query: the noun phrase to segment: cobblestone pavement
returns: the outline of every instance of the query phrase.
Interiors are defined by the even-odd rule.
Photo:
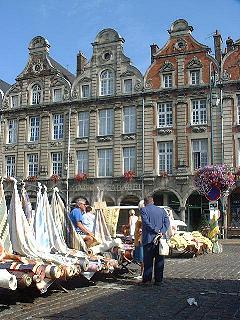
[[[129,277],[115,280],[111,279],[97,282],[96,286],[81,287],[77,280],[68,283],[68,292],[56,290],[50,290],[47,294],[40,296],[33,292],[27,295],[23,292],[0,292],[0,319],[35,319],[39,320],[74,319],[86,320],[95,319],[104,320],[111,319],[116,320],[129,319],[198,320],[213,320],[217,319],[225,320],[240,319],[240,240],[223,240],[223,254],[207,254],[193,258],[174,258],[166,259],[165,276],[165,282],[161,287],[151,286],[139,286]],[[190,306],[187,301],[188,298],[195,298],[197,305]]]

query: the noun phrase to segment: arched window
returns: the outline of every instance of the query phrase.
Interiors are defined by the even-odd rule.
[[[42,90],[40,86],[41,85],[36,84],[34,86],[33,84],[32,91],[32,104],[40,104],[41,100],[41,96]]]
[[[112,71],[110,70],[105,70],[101,73],[100,78],[100,94],[101,96],[112,95],[114,90],[114,76]]]

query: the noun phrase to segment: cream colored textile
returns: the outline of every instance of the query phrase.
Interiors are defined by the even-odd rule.
[[[0,182],[0,239],[2,243],[5,250],[9,252],[12,252],[12,245],[10,239],[9,226],[8,221],[8,217],[6,203],[5,197],[2,180]]]

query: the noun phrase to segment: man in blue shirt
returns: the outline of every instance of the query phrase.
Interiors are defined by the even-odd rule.
[[[75,208],[72,210],[69,216],[77,232],[77,233],[81,234],[87,246],[89,247],[92,243],[94,239],[94,237],[93,233],[89,231],[83,223],[83,216],[85,212],[86,208],[86,203],[85,199],[80,198],[76,200]]]
[[[155,258],[154,269],[154,279],[156,285],[160,285],[162,281],[163,277],[164,263],[164,256],[159,256],[159,250],[158,246],[153,243],[154,238],[159,234],[165,236],[166,232],[169,227],[169,219],[164,209],[155,206],[153,201],[153,197],[149,196],[144,199],[145,207],[141,209],[142,225],[142,236],[143,252],[144,264],[143,283],[151,283],[152,279],[153,263]]]

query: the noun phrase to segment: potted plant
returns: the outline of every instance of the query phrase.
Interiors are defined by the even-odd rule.
[[[83,172],[79,173],[75,176],[75,179],[78,183],[79,182],[86,180],[88,176],[86,173],[81,173]]]
[[[56,183],[62,178],[60,176],[56,174],[52,174],[52,177],[51,175],[50,180],[54,182],[55,183]]]
[[[136,175],[134,171],[130,170],[127,171],[123,173],[125,174],[123,175],[124,179],[128,182],[132,181],[133,179]]]
[[[38,178],[38,177],[34,175],[35,176],[29,176],[27,177],[27,181],[32,182],[36,182]]]

